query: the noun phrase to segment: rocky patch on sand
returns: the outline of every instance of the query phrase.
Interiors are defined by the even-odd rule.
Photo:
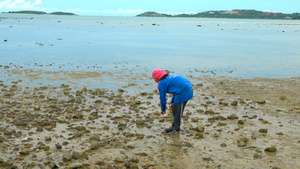
[[[299,98],[299,78],[281,79],[234,79],[227,77],[217,77],[213,78],[202,76],[198,71],[187,75],[194,87],[194,98],[189,101],[182,119],[182,131],[180,135],[170,137],[163,129],[169,127],[172,121],[172,115],[168,112],[167,116],[160,116],[159,96],[155,84],[151,79],[150,70],[137,81],[136,77],[141,77],[140,72],[116,70],[112,73],[103,71],[95,72],[54,72],[52,77],[50,72],[36,71],[27,69],[23,72],[17,69],[1,66],[0,70],[3,75],[10,75],[0,80],[0,168],[94,168],[249,168],[295,168],[299,166],[300,147],[299,116],[300,105]],[[56,85],[45,83],[32,84],[31,81],[56,77],[61,83]],[[89,86],[85,83],[69,83],[81,79],[87,79],[94,78],[93,87]],[[112,77],[113,84],[109,88],[105,85],[106,79],[111,73],[120,77]],[[206,83],[212,84],[208,86],[202,85]]]

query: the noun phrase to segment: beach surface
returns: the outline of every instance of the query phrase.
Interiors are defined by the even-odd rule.
[[[56,71],[36,70],[24,67],[19,68],[9,65],[1,65],[0,70],[2,76],[0,84],[0,168],[50,168],[56,165],[60,168],[204,168],[273,168],[291,169],[300,168],[300,97],[300,77],[271,79],[267,78],[256,78],[244,79],[225,76],[220,76],[215,72],[192,69],[185,76],[191,81],[194,91],[194,98],[188,102],[182,120],[182,131],[180,135],[170,136],[163,130],[170,126],[172,121],[172,115],[168,112],[167,116],[160,116],[159,96],[156,84],[151,77],[151,70],[136,66],[136,68],[116,67],[108,71],[99,69],[95,71]]]

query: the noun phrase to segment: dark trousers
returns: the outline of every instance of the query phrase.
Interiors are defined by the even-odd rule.
[[[187,101],[182,103],[176,104],[174,104],[173,107],[173,115],[174,119],[172,123],[172,127],[177,131],[180,131],[181,120],[183,113],[185,107],[187,103]]]

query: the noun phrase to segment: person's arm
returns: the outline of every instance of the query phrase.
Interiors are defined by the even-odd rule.
[[[162,112],[165,112],[166,108],[166,88],[164,83],[159,83],[158,86],[160,95],[161,109]]]

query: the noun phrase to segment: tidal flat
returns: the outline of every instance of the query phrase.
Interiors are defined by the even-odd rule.
[[[182,134],[175,136],[171,136],[164,132],[164,128],[170,127],[172,120],[172,116],[168,111],[167,116],[160,116],[159,95],[156,84],[151,78],[151,70],[143,70],[142,66],[134,69],[118,68],[107,71],[100,69],[96,71],[50,71],[4,66],[0,68],[2,76],[0,82],[0,167],[5,168],[94,168],[220,168],[273,168],[292,169],[300,167],[300,130],[300,77],[271,79],[267,78],[257,78],[245,79],[221,76],[214,72],[206,72],[193,69],[185,76],[191,81],[194,91],[194,98],[188,102],[182,121]]]

